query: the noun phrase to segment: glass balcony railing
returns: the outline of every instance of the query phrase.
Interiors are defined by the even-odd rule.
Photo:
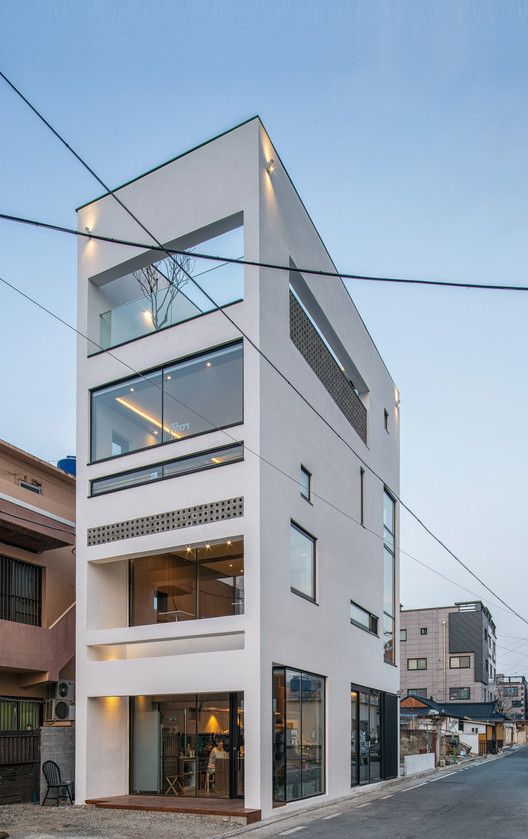
[[[99,345],[94,351],[111,348],[212,311],[218,308],[243,299],[244,293],[244,266],[231,263],[224,263],[213,265],[197,258],[192,275],[196,280],[196,285],[192,279],[187,279],[179,288],[168,286],[159,289],[147,296],[142,295],[109,309],[99,316],[100,326]],[[133,274],[120,279],[121,284],[129,290],[142,292],[141,288],[134,280]],[[197,271],[197,267],[204,267],[205,263],[205,270]]]

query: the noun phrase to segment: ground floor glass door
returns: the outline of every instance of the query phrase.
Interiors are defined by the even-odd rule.
[[[173,795],[187,797],[226,798],[244,797],[244,727],[243,695],[238,693],[151,695],[131,698],[131,773],[130,784],[132,793]]]
[[[351,691],[351,785],[365,784],[380,780],[381,774],[382,727],[381,723],[382,697],[381,692],[370,689],[353,687]]]

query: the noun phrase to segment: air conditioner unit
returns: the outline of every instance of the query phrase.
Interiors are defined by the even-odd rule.
[[[66,722],[75,720],[75,705],[67,700],[59,699],[48,699],[45,704],[45,722]]]
[[[50,686],[49,699],[55,699],[60,700],[60,699],[71,702],[74,700],[74,682],[72,681],[62,679]]]

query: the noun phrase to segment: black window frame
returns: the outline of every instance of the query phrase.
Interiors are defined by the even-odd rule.
[[[321,791],[304,796],[289,798],[285,794],[283,798],[276,798],[274,792],[273,774],[274,766],[272,761],[272,800],[279,804],[284,804],[317,797],[327,794],[327,708],[328,704],[327,697],[327,676],[287,665],[273,665],[272,667],[272,699],[274,698],[275,674],[282,673],[284,677],[284,683],[286,687],[286,675],[287,671],[298,672],[301,684],[300,712],[301,732],[301,744],[302,742],[302,681],[304,676],[311,677],[322,680],[323,690],[322,690],[323,724],[322,731],[323,735],[322,754],[322,787]],[[287,753],[285,747],[284,752],[284,789],[286,794],[288,769],[287,762]],[[284,699],[285,707],[284,723],[286,724],[287,711],[286,707],[287,703],[285,695]],[[273,725],[273,737],[275,740],[275,725]],[[301,790],[303,781],[301,777]],[[286,726],[283,731],[286,732]]]
[[[301,497],[310,503],[312,503],[311,496],[312,496],[311,487],[312,474],[301,462],[300,468],[301,476],[304,475],[308,478],[308,496],[303,491],[303,486],[300,480],[300,493]]]
[[[379,618],[368,610],[363,607],[355,601],[350,600],[350,605],[354,606],[365,614],[368,619],[368,628],[364,625],[350,617],[350,623],[371,635],[379,638]]]
[[[399,639],[400,643],[407,642],[407,628],[400,628],[400,631],[399,629],[400,634]],[[404,637],[402,637],[402,634],[404,634]]]
[[[312,574],[313,586],[313,596],[310,596],[290,585],[290,592],[317,606],[317,538],[312,534],[296,522],[295,520],[291,519],[290,522],[290,530],[292,527],[295,529],[313,542]],[[291,551],[290,553],[290,574],[291,572]]]
[[[426,627],[421,627],[420,630],[420,634],[421,636],[425,636],[428,635],[428,628]]]
[[[449,661],[449,669],[471,669],[471,659],[470,655],[463,654],[461,655],[454,655],[450,656]],[[454,659],[458,659],[460,661],[462,659],[467,659],[468,663],[463,665],[461,664],[455,665],[451,664]]]
[[[449,689],[449,701],[470,701],[471,695],[471,691],[470,687],[462,687],[450,686]],[[467,691],[467,696],[461,696],[461,691]]]
[[[245,348],[243,339],[230,341],[192,353],[140,371],[136,374],[111,380],[88,390],[89,400],[89,438],[90,446],[88,466],[155,449],[201,436],[244,424],[245,412],[245,390],[244,386]],[[187,435],[181,439],[161,440],[157,443],[128,451],[120,454],[94,459],[94,396],[108,388],[134,381],[152,374],[160,374],[162,382],[160,390],[161,406],[161,423],[163,427],[163,407],[164,396],[163,383],[165,379],[165,370],[199,357],[215,353],[237,345],[242,347],[242,408],[240,420]]]
[[[43,584],[43,567],[38,565],[8,556],[3,553],[0,556],[0,619],[16,623],[33,626],[42,626]],[[16,592],[17,583],[24,590],[29,591],[29,587],[34,587],[35,597],[25,596]],[[22,600],[26,605],[25,615],[31,620],[19,620],[16,616],[22,614],[18,604]],[[15,593],[12,592],[15,585]]]
[[[428,670],[427,663],[427,657],[416,657],[414,658],[407,658],[407,670],[415,672],[420,671],[422,672]],[[419,667],[418,665],[414,668],[410,667],[409,664],[412,661],[416,661],[417,663],[420,661],[425,661],[425,667]]]
[[[168,460],[160,461],[120,472],[102,476],[90,480],[90,498],[106,495],[125,490],[185,476],[245,461],[244,441],[240,441],[227,445],[199,451]],[[171,466],[176,463],[192,459],[196,457],[212,455],[241,447],[241,457],[224,463],[212,463],[196,468],[191,468],[175,475],[162,475],[156,478],[146,478],[136,483],[109,489],[94,493],[93,488],[98,481],[124,477],[143,472],[147,469],[157,469]]]

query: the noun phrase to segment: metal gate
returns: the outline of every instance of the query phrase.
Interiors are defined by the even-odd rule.
[[[30,731],[0,731],[0,804],[7,804],[28,801],[38,801],[40,789],[40,730]]]

